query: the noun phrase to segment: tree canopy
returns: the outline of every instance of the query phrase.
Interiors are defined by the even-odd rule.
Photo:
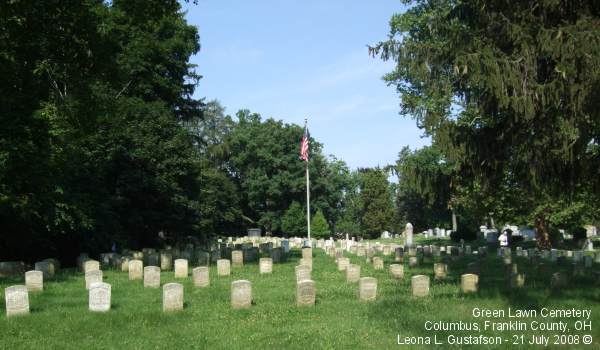
[[[478,191],[487,199],[517,188],[524,202],[536,203],[528,207],[529,218],[549,219],[560,225],[581,224],[586,215],[596,215],[589,204],[598,198],[600,159],[599,145],[600,118],[597,106],[600,71],[600,8],[592,2],[530,1],[511,2],[501,1],[478,1],[420,0],[404,2],[410,6],[406,12],[391,17],[389,38],[369,48],[371,53],[396,62],[396,68],[384,77],[388,83],[394,85],[401,96],[401,114],[413,116],[425,134],[432,137],[433,145],[443,152],[444,159],[453,163],[461,177],[453,178],[454,189],[467,188],[476,182]],[[577,220],[555,220],[559,217],[573,216],[566,213],[576,214]]]

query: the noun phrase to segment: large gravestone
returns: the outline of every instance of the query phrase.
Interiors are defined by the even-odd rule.
[[[311,268],[305,265],[299,265],[295,267],[296,278],[297,282],[303,280],[310,280],[311,278]]]
[[[463,274],[461,277],[461,288],[463,293],[476,293],[478,289],[479,277],[478,275],[474,274]]]
[[[341,257],[343,258],[338,258],[337,267],[339,272],[340,271],[345,271],[347,267],[349,264],[349,258]]]
[[[259,263],[259,270],[260,274],[271,274],[272,272],[273,262],[272,258],[260,258]]]
[[[312,306],[315,304],[316,294],[315,282],[311,280],[302,280],[297,282],[296,301],[297,306]]]
[[[4,290],[5,295],[6,309],[6,313],[7,317],[18,315],[29,314],[30,309],[29,304],[28,291],[26,286],[22,285],[16,285],[8,287]]]
[[[27,271],[25,274],[25,280],[28,291],[42,291],[43,289],[43,280],[44,280],[42,271],[33,270],[31,271]]]
[[[176,258],[174,267],[175,265],[174,277],[177,278],[187,278],[188,276],[188,260],[186,259],[177,259]]]
[[[199,287],[207,287],[210,285],[209,268],[205,266],[200,266],[202,267],[197,267],[193,269],[193,278],[194,286]]]
[[[160,254],[160,267],[162,271],[167,271],[172,269],[173,263],[173,258],[172,254],[167,252],[164,252]]]
[[[101,282],[95,282],[90,285],[89,292],[89,310],[95,312],[105,312],[110,310],[111,306],[111,285],[107,283]]]
[[[103,274],[101,270],[92,270],[85,273],[85,281],[86,289],[89,289],[92,283],[95,283],[102,282],[103,278]]]
[[[244,280],[239,280],[231,282],[231,297],[230,295],[231,307],[234,309],[250,308],[252,300],[252,286],[250,281]]]
[[[411,278],[411,283],[412,295],[415,297],[425,297],[429,295],[430,280],[429,276],[423,275],[416,275]]]
[[[84,262],[83,267],[84,265],[83,272],[85,273],[89,272],[87,271],[100,270],[100,265],[98,261],[94,260],[88,260]]]
[[[346,269],[346,279],[347,283],[355,283],[359,281],[361,268],[359,265],[349,264]]]
[[[134,259],[129,261],[128,274],[129,272],[129,280],[141,280],[143,276],[143,261],[138,259]]]
[[[218,260],[217,261],[217,275],[220,276],[229,276],[231,272],[231,265],[230,260],[226,259],[220,259]]]
[[[243,251],[241,250],[236,250],[232,251],[232,266],[235,267],[242,267],[243,265]]]
[[[178,283],[168,283],[163,286],[163,312],[172,311],[177,311],[183,309],[183,303],[184,298],[183,293],[183,285]]]
[[[447,265],[444,263],[435,263],[434,266],[434,278],[437,280],[445,279],[447,276]]]
[[[372,277],[361,277],[359,280],[359,301],[372,301],[376,300],[377,292],[377,280]]]
[[[144,283],[144,287],[151,288],[159,288],[160,286],[161,269],[157,266],[145,266],[144,269],[143,277]]]
[[[389,267],[390,275],[395,279],[403,279],[404,275],[404,266],[400,264],[391,264]]]
[[[413,244],[413,226],[411,223],[407,223],[406,225],[405,232],[405,244],[406,246],[411,247]]]

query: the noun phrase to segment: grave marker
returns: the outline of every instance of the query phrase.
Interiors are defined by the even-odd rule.
[[[306,279],[297,282],[296,298],[296,302],[297,306],[312,306],[315,304],[316,294],[315,282],[311,280],[306,280]]]
[[[295,267],[296,278],[297,282],[304,280],[310,280],[311,278],[311,268],[305,265],[299,265]]]
[[[183,285],[178,283],[168,283],[163,286],[163,312],[183,310]]]
[[[259,263],[259,268],[260,274],[270,274],[272,273],[273,263],[273,259],[271,258],[260,258]]]
[[[389,267],[390,274],[393,278],[398,279],[403,279],[404,275],[404,266],[400,264],[391,264]]]
[[[100,270],[100,265],[98,261],[94,260],[88,260],[83,263],[84,268],[84,273],[85,273],[89,272],[87,271]]]
[[[349,264],[346,269],[346,279],[347,283],[355,283],[359,281],[361,268],[359,265]]]
[[[143,276],[143,264],[142,260],[136,259],[129,261],[129,265],[128,269],[129,275],[129,280],[141,280]]]
[[[42,271],[33,270],[31,271],[27,271],[25,274],[25,280],[28,291],[42,291],[43,289],[43,279],[44,279]]]
[[[197,287],[208,287],[210,284],[209,268],[205,266],[199,266],[201,267],[197,267],[192,270],[193,274],[193,278],[194,286]]]
[[[85,273],[85,281],[86,289],[90,289],[91,284],[94,283],[102,282],[103,278],[103,274],[101,270],[92,270]]]
[[[244,254],[242,250],[235,250],[233,251],[232,252],[232,266],[235,267],[242,267],[243,265],[243,260]]]
[[[231,308],[236,309],[250,308],[252,300],[252,286],[250,281],[244,280],[239,280],[231,282]]]
[[[476,293],[478,289],[478,285],[479,279],[478,275],[474,274],[463,274],[461,277],[461,288],[463,293]]]
[[[377,280],[372,277],[361,277],[359,280],[359,301],[375,301],[377,294]]]
[[[146,266],[143,270],[143,275],[144,287],[149,288],[159,288],[160,286],[161,269],[157,266]]]
[[[89,310],[95,312],[106,312],[110,310],[111,306],[111,285],[107,283],[101,282],[95,282],[90,285],[89,292]]]
[[[217,262],[217,272],[218,276],[229,276],[231,273],[231,265],[230,260],[226,259],[218,259]]]
[[[176,259],[175,262],[175,268],[174,277],[177,278],[187,278],[188,276],[188,260],[186,259]]]
[[[411,278],[411,288],[413,297],[425,297],[429,295],[429,290],[430,280],[429,276],[423,275],[416,275]]]
[[[30,310],[29,305],[28,291],[26,285],[16,285],[8,287],[4,290],[5,295],[6,309],[6,313],[7,317],[19,315],[29,314]]]

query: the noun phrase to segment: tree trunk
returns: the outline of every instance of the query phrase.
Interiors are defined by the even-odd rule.
[[[539,249],[551,249],[552,247],[549,234],[545,220],[545,218],[542,214],[535,219],[535,234],[536,232],[537,245]]]

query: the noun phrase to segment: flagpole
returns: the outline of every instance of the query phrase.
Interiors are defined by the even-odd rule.
[[[308,242],[308,246],[311,247],[312,246],[311,237],[310,216],[310,195],[309,174],[308,161],[308,157],[306,160],[306,187],[307,209],[307,224]],[[305,129],[306,131],[308,126],[307,122],[307,118],[305,118]]]

